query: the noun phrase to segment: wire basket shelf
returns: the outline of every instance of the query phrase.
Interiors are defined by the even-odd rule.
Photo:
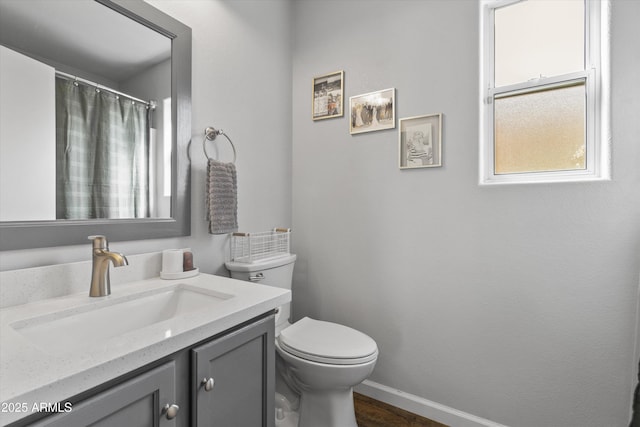
[[[251,233],[231,233],[231,261],[246,263],[251,263],[256,261],[285,256],[290,254],[290,240],[291,230],[286,228],[276,228],[270,231]]]

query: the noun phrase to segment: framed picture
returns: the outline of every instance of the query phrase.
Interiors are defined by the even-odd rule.
[[[400,169],[420,168],[431,167],[438,167],[442,166],[442,151],[441,147],[442,119],[442,114],[433,114],[399,119],[399,165]]]
[[[349,101],[350,111],[350,133],[353,134],[395,128],[395,88],[392,88],[378,91],[350,97]]]
[[[313,120],[318,120],[330,118],[341,117],[344,115],[343,87],[344,77],[344,71],[339,71],[313,78],[312,96],[313,94],[312,117]]]

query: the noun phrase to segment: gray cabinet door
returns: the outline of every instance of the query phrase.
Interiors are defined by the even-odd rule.
[[[192,415],[195,427],[273,427],[275,423],[274,407],[275,377],[274,323],[272,315],[258,322],[196,348],[192,349],[192,389],[195,396]]]
[[[167,427],[175,427],[175,419],[169,420],[163,412],[164,404],[172,405],[175,401],[175,363],[172,361],[105,391],[75,405],[70,412],[54,415],[34,424],[34,426],[61,427]]]

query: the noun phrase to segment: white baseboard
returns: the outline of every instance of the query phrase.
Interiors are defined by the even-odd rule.
[[[413,413],[447,425],[453,427],[509,427],[504,425],[431,401],[366,379],[363,383],[355,387],[356,392]]]

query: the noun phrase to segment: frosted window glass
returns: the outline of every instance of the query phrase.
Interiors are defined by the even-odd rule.
[[[584,83],[578,85],[495,99],[495,174],[586,169],[585,146],[586,95]]]
[[[541,76],[548,77],[584,70],[584,2],[580,0],[529,0],[500,8],[495,10],[495,87],[528,81]]]

